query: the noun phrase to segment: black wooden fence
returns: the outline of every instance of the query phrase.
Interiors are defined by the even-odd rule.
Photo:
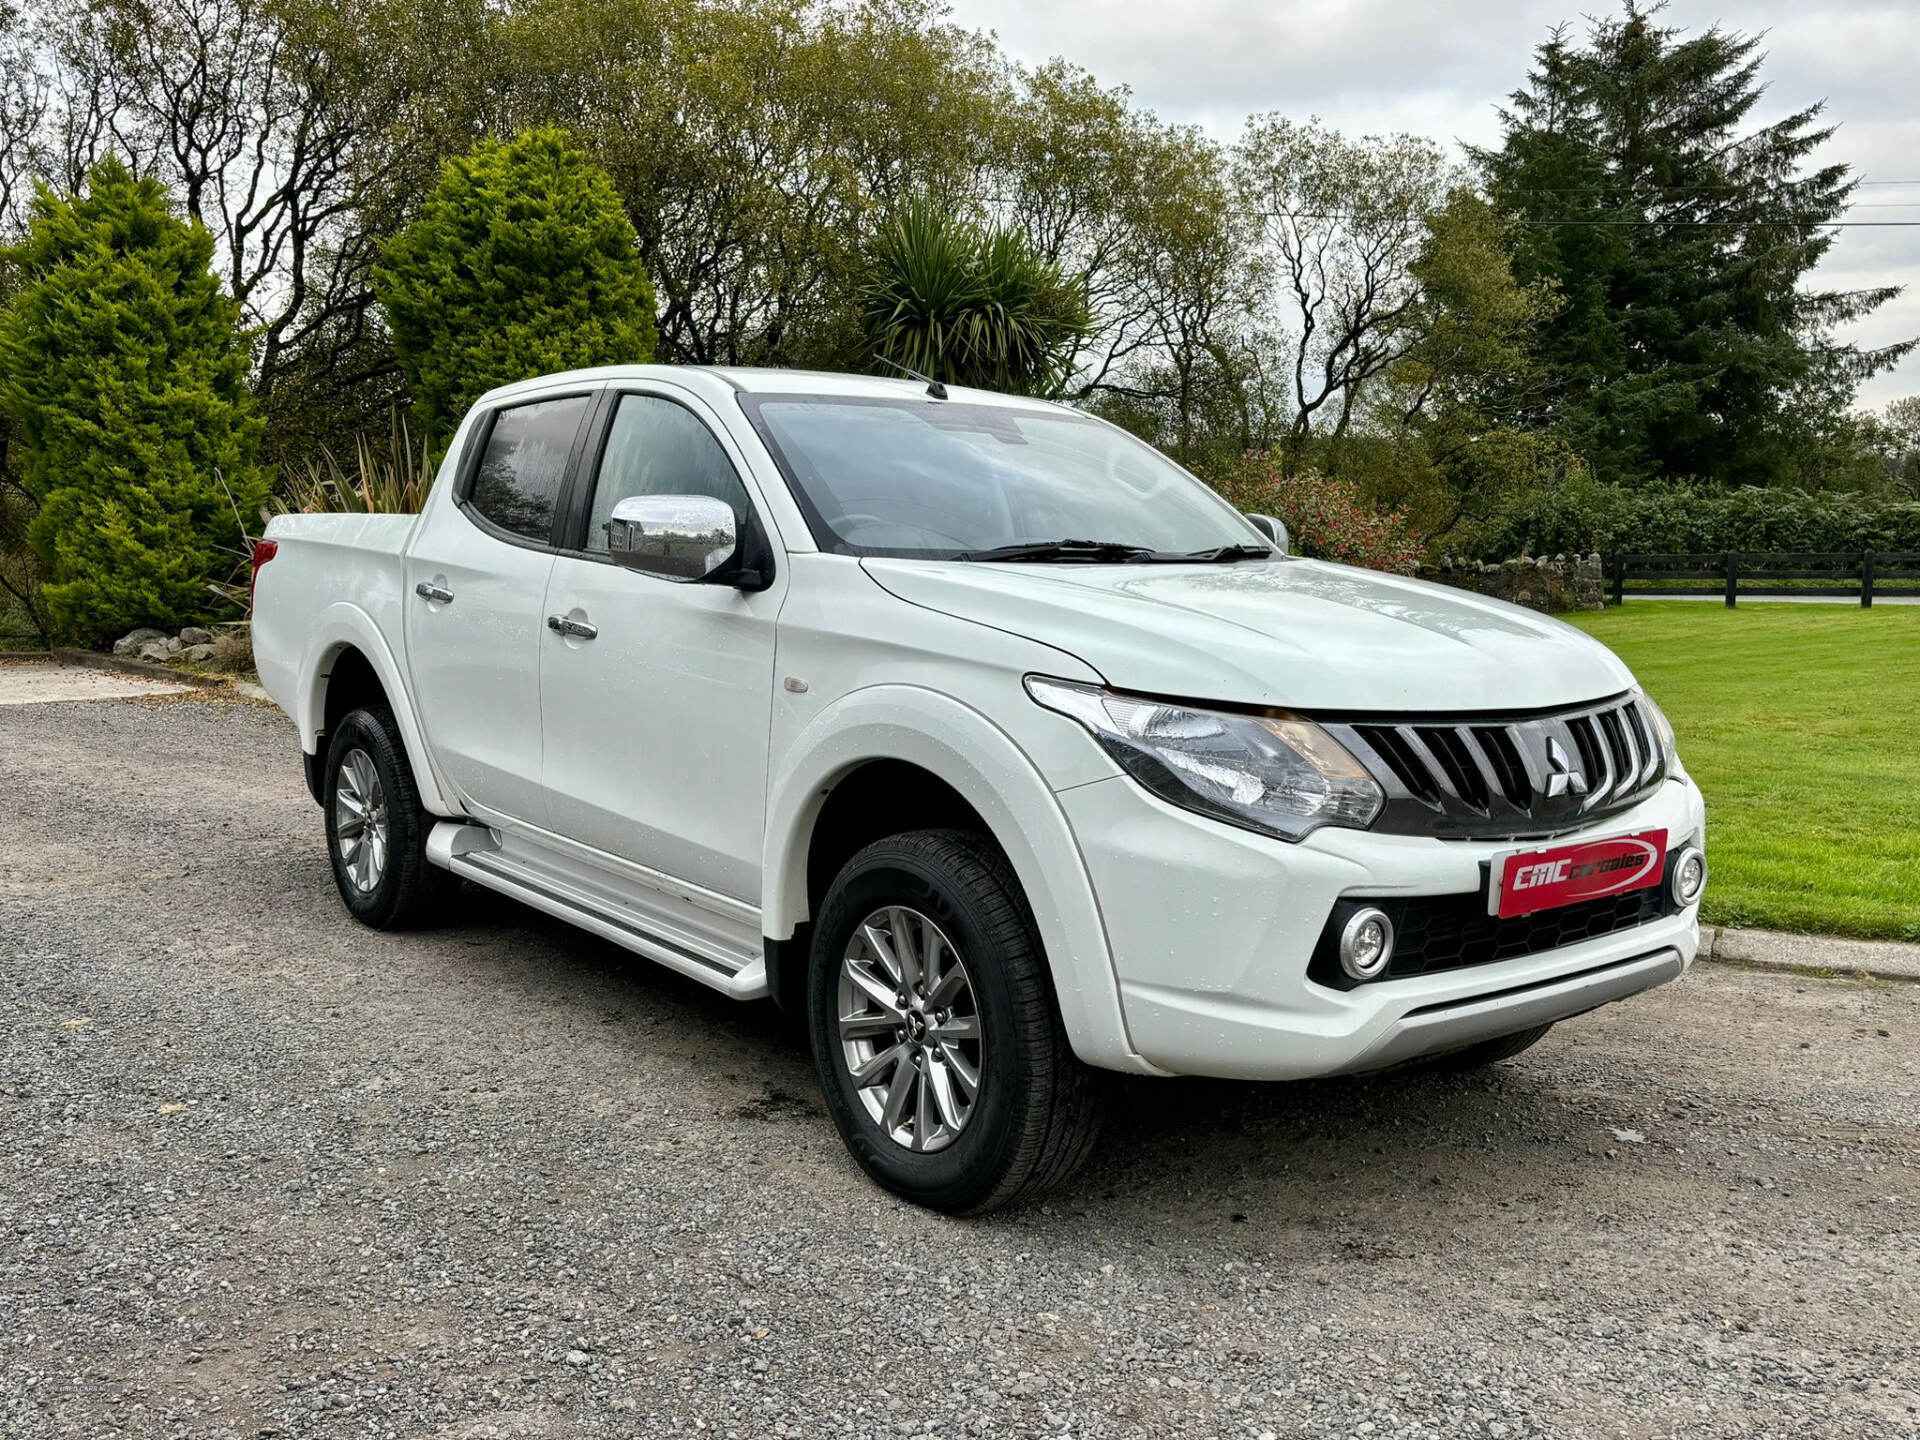
[[[1612,601],[1617,605],[1629,596],[1688,596],[1718,592],[1727,606],[1732,608],[1743,591],[1750,597],[1811,595],[1839,598],[1857,595],[1863,608],[1871,607],[1876,596],[1920,596],[1920,552],[1858,552],[1765,554],[1741,552],[1707,553],[1616,553],[1606,558]]]

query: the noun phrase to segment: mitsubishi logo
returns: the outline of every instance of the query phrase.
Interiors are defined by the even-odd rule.
[[[1546,792],[1549,798],[1557,798],[1568,794],[1585,795],[1589,790],[1584,778],[1574,767],[1564,748],[1556,737],[1549,736],[1546,741],[1546,754],[1550,772]]]

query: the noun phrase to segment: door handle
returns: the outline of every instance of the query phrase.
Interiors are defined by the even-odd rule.
[[[586,640],[595,638],[598,632],[596,627],[589,623],[560,615],[550,615],[547,619],[547,626],[556,633],[564,636]]]
[[[448,604],[454,599],[453,593],[449,590],[426,581],[416,584],[415,591],[418,596],[432,603]]]

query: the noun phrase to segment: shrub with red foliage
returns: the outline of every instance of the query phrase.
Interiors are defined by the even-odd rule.
[[[1424,549],[1404,510],[1378,510],[1367,502],[1355,485],[1311,470],[1289,475],[1284,472],[1281,457],[1270,451],[1250,451],[1207,479],[1219,493],[1240,511],[1270,515],[1287,524],[1294,551],[1311,557],[1402,574],[1413,574]]]

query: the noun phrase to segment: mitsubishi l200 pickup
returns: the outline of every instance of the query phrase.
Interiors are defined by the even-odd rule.
[[[255,551],[253,640],[262,683],[296,723],[339,892],[356,920],[385,929],[423,922],[455,878],[499,891],[743,1001],[767,997],[804,1015],[827,1104],[853,1156],[880,1185],[945,1212],[978,1212],[1030,1194],[1071,1174],[1093,1147],[1112,1072],[1283,1080],[1423,1063],[1477,1066],[1517,1054],[1559,1021],[1680,976],[1693,959],[1705,872],[1703,807],[1662,713],[1609,650],[1556,620],[1462,591],[1289,555],[1283,526],[1238,513],[1196,478],[1126,432],[1062,405],[912,381],[790,372],[639,366],[553,375],[487,393],[462,421],[420,514],[277,516]]]

